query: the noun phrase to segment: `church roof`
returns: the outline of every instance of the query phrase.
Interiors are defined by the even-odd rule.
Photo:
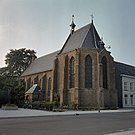
[[[49,70],[53,69],[53,65],[54,61],[55,58],[58,53],[63,53],[71,51],[75,49],[82,48],[103,48],[104,44],[103,45],[103,41],[101,45],[101,40],[99,36],[93,23],[93,20],[92,23],[89,24],[77,30],[70,34],[65,43],[63,47],[60,51],[57,51],[53,53],[43,56],[34,60],[24,72],[22,75],[23,76],[30,75],[43,72]]]
[[[101,48],[103,44],[102,45],[98,44],[101,43],[101,40],[99,36],[93,23],[93,22],[81,28],[70,34],[68,38],[60,52],[61,53],[63,53],[71,51],[75,49],[82,48]]]
[[[119,71],[119,74],[122,74],[131,76],[135,76],[135,66],[128,65],[123,63],[117,62],[113,63],[115,64],[115,68],[118,73]]]
[[[42,72],[47,71],[53,69],[53,66],[54,60],[56,56],[59,51],[58,51],[51,53],[47,55],[40,57],[33,61],[24,72],[22,75],[23,76],[29,75]]]

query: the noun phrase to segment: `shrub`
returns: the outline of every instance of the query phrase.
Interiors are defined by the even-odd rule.
[[[65,112],[65,109],[57,108],[58,109],[53,109],[53,112]]]
[[[32,109],[40,109],[41,104],[40,101],[35,101],[31,103],[32,107]]]
[[[68,106],[70,110],[78,110],[78,104],[74,103],[70,103],[72,104],[68,104],[70,105]]]
[[[52,111],[53,109],[53,103],[47,102],[45,102],[45,109],[48,111]]]
[[[23,106],[23,108],[28,109],[32,109],[32,105],[29,103],[25,103]]]

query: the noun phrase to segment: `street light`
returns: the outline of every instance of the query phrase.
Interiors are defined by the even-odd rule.
[[[100,50],[98,54],[98,63],[99,61],[98,66],[98,89],[99,87],[98,95],[98,112],[100,112],[101,108],[100,110],[101,105],[102,97],[101,98],[102,88],[102,80],[101,82],[102,78],[102,74],[103,76],[102,71],[102,63],[101,63],[99,58],[101,53],[105,50],[105,48],[109,49],[112,47],[110,46],[106,46],[104,47],[103,47],[104,48]],[[102,47],[104,44],[103,41],[101,41],[103,40],[99,41],[99,43]]]

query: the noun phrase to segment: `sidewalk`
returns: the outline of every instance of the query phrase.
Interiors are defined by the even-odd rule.
[[[96,110],[97,111],[73,111],[59,112],[55,112],[43,111],[39,110],[25,109],[20,108],[17,110],[1,110],[0,108],[0,119],[8,118],[12,118],[27,117],[36,117],[40,116],[38,117],[45,116],[51,116],[66,115],[72,115],[81,114],[85,114],[100,113]],[[107,113],[122,112],[131,112],[135,111],[134,109],[119,109],[117,110],[101,110],[100,114],[101,113]]]

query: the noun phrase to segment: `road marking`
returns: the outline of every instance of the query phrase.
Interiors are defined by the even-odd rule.
[[[105,134],[105,135],[135,135],[135,129],[134,130],[130,130],[130,131],[123,131],[122,130],[118,132],[115,132],[115,133]],[[122,132],[121,131],[122,131]]]

